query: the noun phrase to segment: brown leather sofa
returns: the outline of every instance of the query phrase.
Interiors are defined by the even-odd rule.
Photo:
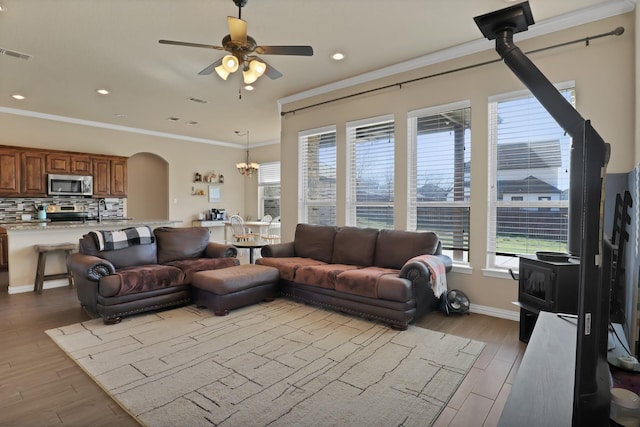
[[[146,244],[135,244],[116,250],[106,250],[100,251],[96,240],[90,232],[79,240],[79,252],[71,254],[68,258],[67,263],[75,279],[78,298],[82,306],[92,314],[102,316],[105,324],[118,323],[122,317],[147,311],[187,304],[191,302],[191,275],[197,271],[212,270],[239,265],[235,246],[209,242],[209,229],[200,227],[188,228],[160,227],[153,230],[153,242]]]
[[[428,232],[411,232],[395,230],[381,230],[366,228],[322,226],[305,224],[297,224],[294,242],[267,245],[262,250],[262,257],[255,263],[279,268],[280,276],[280,294],[302,302],[314,304],[379,320],[388,323],[394,328],[402,330],[421,316],[437,307],[438,301],[432,289],[432,274],[427,262],[429,257],[437,257],[443,270],[449,272],[452,266],[452,260],[442,253],[442,245],[436,233]]]

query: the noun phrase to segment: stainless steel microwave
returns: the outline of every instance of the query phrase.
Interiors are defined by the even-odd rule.
[[[47,191],[48,195],[93,196],[93,177],[89,176],[67,175],[49,174],[47,182]]]

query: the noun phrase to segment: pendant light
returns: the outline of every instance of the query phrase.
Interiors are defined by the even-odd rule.
[[[246,155],[245,162],[239,163],[236,164],[236,167],[241,175],[248,177],[252,176],[256,172],[258,171],[259,167],[258,163],[251,162],[249,152],[249,130],[243,133],[239,131],[234,132],[239,136],[245,136],[245,134],[247,138],[246,143]]]

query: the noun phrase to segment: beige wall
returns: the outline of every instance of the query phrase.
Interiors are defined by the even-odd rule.
[[[169,165],[165,160],[152,153],[137,153],[128,158],[128,184],[126,210],[126,216],[138,219],[169,219],[169,186],[168,173]]]
[[[158,182],[158,187],[169,188],[166,198],[154,198],[150,203],[169,203],[164,209],[152,208],[156,212],[168,211],[169,219],[183,221],[182,226],[190,226],[197,213],[212,208],[225,208],[229,211],[245,214],[245,179],[235,170],[235,164],[244,158],[244,148],[223,147],[214,145],[82,125],[5,113],[0,113],[0,145],[10,145],[74,151],[132,157],[138,153],[151,153],[168,163],[168,182]],[[192,196],[191,191],[193,186],[207,190],[207,184],[194,185],[193,180],[195,171],[202,173],[213,171],[217,174],[223,173],[226,181],[222,186],[222,202],[210,204],[206,196]],[[133,180],[140,171],[130,171],[130,176]],[[152,179],[150,191],[154,191]]]
[[[283,241],[291,239],[297,222],[297,181],[298,132],[330,125],[337,125],[338,156],[338,211],[344,211],[345,182],[345,122],[387,114],[394,114],[396,122],[396,228],[405,229],[405,219],[406,169],[406,117],[408,111],[470,99],[472,108],[471,213],[471,244],[470,259],[471,273],[452,273],[449,277],[449,287],[464,290],[476,305],[494,308],[508,317],[516,311],[511,302],[517,300],[517,284],[512,279],[489,277],[483,273],[486,259],[488,130],[487,99],[492,95],[521,90],[525,87],[501,61],[490,65],[420,81],[308,109],[283,117],[281,140]],[[531,59],[553,83],[575,80],[577,109],[585,119],[589,119],[604,139],[612,145],[612,155],[608,172],[629,172],[634,166],[634,105],[634,15],[628,14],[522,42],[515,41],[525,51],[608,32],[619,26],[625,27],[625,33],[619,37],[608,37],[592,41],[588,47],[578,44],[530,55]],[[498,57],[491,43],[491,50],[470,56],[357,87],[282,106],[284,111],[357,92],[490,60]],[[344,225],[344,215],[338,215],[338,225]]]

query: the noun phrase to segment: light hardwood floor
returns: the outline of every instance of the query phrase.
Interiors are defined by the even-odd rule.
[[[66,287],[45,290],[40,296],[30,293],[8,295],[6,287],[0,287],[0,426],[135,426],[137,422],[111,400],[83,371],[63,353],[43,331],[48,329],[87,320],[89,316],[79,306],[74,289]],[[518,323],[476,314],[448,317],[438,312],[427,315],[418,322],[418,326],[484,341],[487,345],[472,369],[437,421],[435,426],[495,426],[497,422],[524,350],[524,345],[518,341]]]

